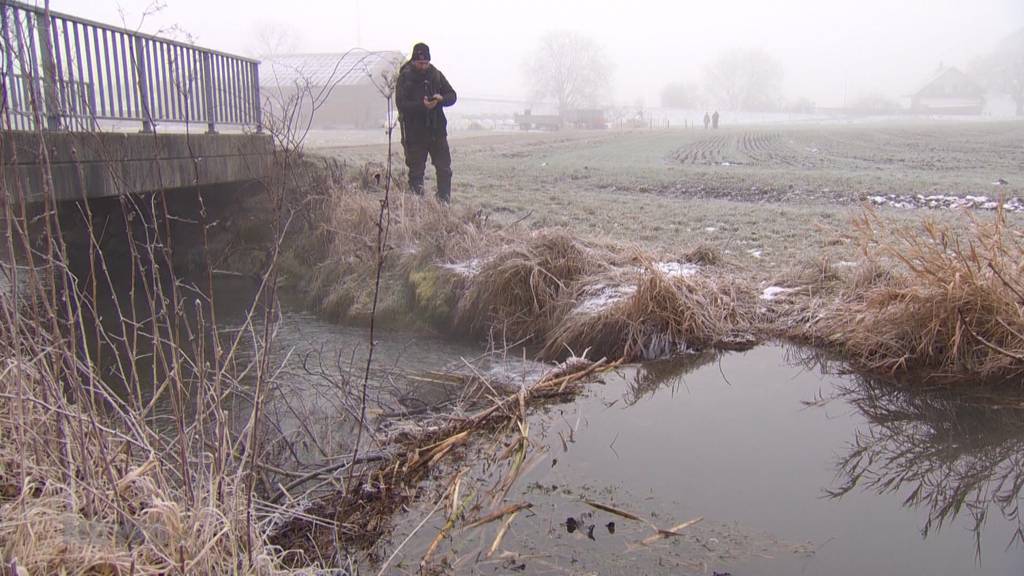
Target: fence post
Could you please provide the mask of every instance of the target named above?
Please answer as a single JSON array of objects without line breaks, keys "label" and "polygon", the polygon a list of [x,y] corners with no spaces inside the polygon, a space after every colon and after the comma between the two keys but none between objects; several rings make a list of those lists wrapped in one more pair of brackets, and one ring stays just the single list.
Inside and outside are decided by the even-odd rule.
[{"label": "fence post", "polygon": [[145,44],[146,40],[144,38],[132,35],[132,40],[134,47],[134,66],[142,111],[143,133],[150,133],[154,132],[147,77],[147,65],[145,57]]},{"label": "fence post", "polygon": [[208,126],[207,134],[216,134],[216,112],[214,106],[214,102],[212,64],[212,55],[208,52],[203,51],[203,91],[206,115]]},{"label": "fence post", "polygon": [[58,130],[60,126],[60,118],[61,112],[57,93],[56,82],[57,82],[51,33],[50,19],[48,13],[36,14],[35,19],[41,61],[40,65],[43,85],[43,106],[46,116],[46,130]]}]

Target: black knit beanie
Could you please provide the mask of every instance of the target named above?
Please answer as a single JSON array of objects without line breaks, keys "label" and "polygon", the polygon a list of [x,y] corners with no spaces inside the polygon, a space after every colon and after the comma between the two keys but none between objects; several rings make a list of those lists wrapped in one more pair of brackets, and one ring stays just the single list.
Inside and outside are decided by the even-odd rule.
[{"label": "black knit beanie", "polygon": [[415,61],[420,60],[424,60],[428,61],[431,59],[430,54],[429,48],[426,44],[422,43],[418,43],[413,46],[411,61]]}]

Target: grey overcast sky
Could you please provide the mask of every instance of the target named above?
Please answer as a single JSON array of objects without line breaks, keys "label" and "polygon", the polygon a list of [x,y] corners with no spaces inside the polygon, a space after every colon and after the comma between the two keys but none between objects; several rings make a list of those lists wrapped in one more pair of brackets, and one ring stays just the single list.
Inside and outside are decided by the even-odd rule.
[{"label": "grey overcast sky", "polygon": [[823,106],[841,105],[844,100],[877,94],[895,99],[910,93],[940,64],[962,66],[990,49],[999,39],[1024,26],[1024,0],[708,0],[703,2],[638,0],[606,3],[570,0],[523,0],[499,3],[486,0],[448,0],[441,2],[394,0],[298,0],[165,0],[164,7],[140,20],[152,0],[51,0],[51,9],[153,33],[173,25],[190,34],[198,45],[236,53],[253,53],[259,30],[269,27],[288,31],[298,52],[340,52],[355,46],[409,52],[414,41],[426,41],[431,47],[433,60],[463,96],[523,98],[526,92],[520,64],[546,31],[565,28],[588,36],[604,46],[613,67],[613,99],[619,104],[658,106],[661,87],[672,81],[700,82],[703,66],[733,48],[755,48],[768,52],[781,62],[785,71],[784,92],[788,98],[806,97]]}]

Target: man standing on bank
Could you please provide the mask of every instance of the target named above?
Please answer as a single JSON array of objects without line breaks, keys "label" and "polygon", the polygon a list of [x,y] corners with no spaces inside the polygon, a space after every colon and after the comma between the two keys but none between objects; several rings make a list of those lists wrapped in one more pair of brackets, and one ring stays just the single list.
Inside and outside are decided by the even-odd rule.
[{"label": "man standing on bank", "polygon": [[431,64],[429,46],[418,42],[413,48],[411,60],[402,65],[397,81],[396,98],[402,135],[402,142],[409,174],[409,186],[414,193],[422,195],[427,156],[429,155],[436,171],[438,200],[446,203],[450,202],[452,173],[450,152],[447,139],[447,122],[443,109],[456,103],[457,95],[443,74]]}]

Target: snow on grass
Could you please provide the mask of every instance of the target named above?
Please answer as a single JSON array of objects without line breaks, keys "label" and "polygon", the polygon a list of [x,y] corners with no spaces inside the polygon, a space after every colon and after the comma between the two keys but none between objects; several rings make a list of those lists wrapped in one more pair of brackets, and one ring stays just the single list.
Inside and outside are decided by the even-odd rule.
[{"label": "snow on grass", "polygon": [[[868,201],[877,206],[885,206],[904,209],[916,209],[920,208],[939,209],[967,209],[994,210],[1000,205],[999,201],[983,195],[978,196],[972,195],[961,196],[939,195],[903,195],[889,194],[868,196]],[[1008,212],[1024,212],[1024,198],[1014,197],[1003,202],[1003,208]]]},{"label": "snow on grass", "polygon": [[769,286],[763,290],[761,297],[762,300],[773,300],[780,296],[793,291],[794,290],[790,288],[786,288],[775,286]]},{"label": "snow on grass", "polygon": [[444,269],[452,271],[464,277],[472,277],[478,274],[484,263],[484,262],[479,259],[471,259],[471,260],[464,262],[440,264],[440,267]]},{"label": "snow on grass", "polygon": [[670,262],[658,262],[654,264],[658,270],[667,276],[672,277],[687,277],[696,274],[699,268],[695,265],[690,263]]},{"label": "snow on grass", "polygon": [[[602,283],[586,287],[583,292],[579,304],[573,309],[575,314],[593,314],[607,309],[622,300],[636,293],[636,287],[632,285],[611,285]],[[669,261],[667,262],[654,262],[653,267],[663,274],[670,278],[677,277],[687,277],[697,274],[699,270],[698,266],[690,263]],[[639,274],[644,272],[643,268],[637,267],[633,270]]]},{"label": "snow on grass", "polygon": [[584,292],[585,298],[575,308],[573,313],[578,314],[593,314],[604,310],[610,307],[616,303],[630,296],[636,292],[636,286],[610,286],[603,284],[599,284],[587,288]]}]

